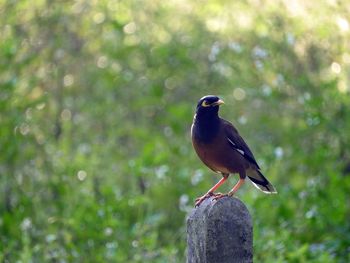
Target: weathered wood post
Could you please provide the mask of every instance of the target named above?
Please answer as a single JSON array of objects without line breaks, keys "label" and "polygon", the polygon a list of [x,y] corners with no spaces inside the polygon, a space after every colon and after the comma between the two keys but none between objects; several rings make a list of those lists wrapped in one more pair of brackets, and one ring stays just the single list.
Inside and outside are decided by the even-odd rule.
[{"label": "weathered wood post", "polygon": [[245,205],[237,198],[225,197],[213,202],[211,198],[207,198],[199,207],[194,208],[187,220],[187,263],[232,263],[239,262],[245,263],[253,261],[253,230],[251,217]]}]

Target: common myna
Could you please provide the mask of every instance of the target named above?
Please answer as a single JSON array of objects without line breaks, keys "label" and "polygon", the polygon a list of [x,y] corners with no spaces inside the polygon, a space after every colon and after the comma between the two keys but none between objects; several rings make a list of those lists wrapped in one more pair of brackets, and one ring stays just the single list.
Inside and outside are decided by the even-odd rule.
[{"label": "common myna", "polygon": [[[252,183],[259,189],[265,193],[277,193],[273,186],[264,176],[261,172],[260,168],[248,146],[239,134],[236,128],[229,122],[223,119],[218,116],[219,106],[225,103],[216,96],[208,95],[200,99],[197,105],[196,112],[191,129],[191,133],[193,146],[200,159],[212,170],[222,175],[221,180],[216,184],[204,195],[196,199],[195,205],[199,207],[200,203],[211,195],[216,199],[226,196],[232,196],[244,182],[247,175]],[[239,173],[240,179],[228,194],[214,194],[214,191],[225,182],[231,173]]]}]

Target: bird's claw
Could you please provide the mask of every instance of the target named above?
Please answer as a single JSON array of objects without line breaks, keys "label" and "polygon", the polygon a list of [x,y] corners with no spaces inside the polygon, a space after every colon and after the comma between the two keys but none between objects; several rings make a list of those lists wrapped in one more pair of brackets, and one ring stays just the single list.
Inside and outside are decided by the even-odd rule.
[{"label": "bird's claw", "polygon": [[234,191],[230,191],[230,192],[225,194],[221,193],[214,194],[213,200],[215,200],[215,201],[224,197],[231,197],[233,196],[235,192]]},{"label": "bird's claw", "polygon": [[213,200],[215,200],[215,201],[224,197],[229,196],[228,194],[217,193],[216,195],[215,193],[215,197],[214,195]]},{"label": "bird's claw", "polygon": [[213,194],[215,193],[209,192],[204,195],[200,197],[195,200],[195,207],[197,207],[206,199],[216,194]]},{"label": "bird's claw", "polygon": [[197,207],[206,199],[210,197],[212,197],[212,200],[218,201],[217,200],[222,198],[225,197],[231,197],[233,196],[235,192],[234,191],[230,191],[230,192],[225,194],[221,193],[217,193],[209,192],[204,195],[200,197],[195,200],[195,207]]}]

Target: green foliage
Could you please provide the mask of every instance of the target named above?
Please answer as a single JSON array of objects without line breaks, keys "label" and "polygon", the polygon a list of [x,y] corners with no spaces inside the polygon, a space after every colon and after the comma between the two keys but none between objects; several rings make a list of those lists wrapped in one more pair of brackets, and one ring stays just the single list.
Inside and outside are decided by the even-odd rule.
[{"label": "green foliage", "polygon": [[[340,1],[228,1],[22,1],[0,1],[0,230],[0,260],[4,262],[184,262],[186,245],[185,219],[196,197],[204,193],[219,177],[212,174],[196,157],[191,145],[189,132],[196,101],[205,94],[219,94],[226,102],[221,112],[224,117],[234,122],[251,147],[264,172],[279,191],[278,195],[266,196],[247,183],[237,195],[247,204],[254,220],[254,254],[256,262],[350,262],[350,142],[349,78],[350,68],[350,4]],[[221,191],[227,191],[236,179],[233,175]]]}]

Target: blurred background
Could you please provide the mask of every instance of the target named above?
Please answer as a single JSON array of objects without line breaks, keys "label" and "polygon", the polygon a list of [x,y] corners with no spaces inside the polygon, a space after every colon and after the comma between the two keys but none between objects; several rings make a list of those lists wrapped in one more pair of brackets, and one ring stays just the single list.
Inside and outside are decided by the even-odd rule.
[{"label": "blurred background", "polygon": [[[203,1],[168,0],[88,1],[0,0],[0,262],[185,262],[186,253],[186,216],[193,207],[194,199],[204,193],[220,178],[203,165],[192,149],[189,131],[197,100],[207,94],[219,94],[226,103],[221,109],[221,116],[233,122],[252,149],[264,173],[277,188],[278,195],[265,195],[246,182],[237,195],[247,206],[254,219],[254,258],[256,262],[350,262],[350,255],[350,48],[350,1],[229,0]],[[219,190],[226,192],[233,186],[238,177],[231,176],[229,182]]]}]

